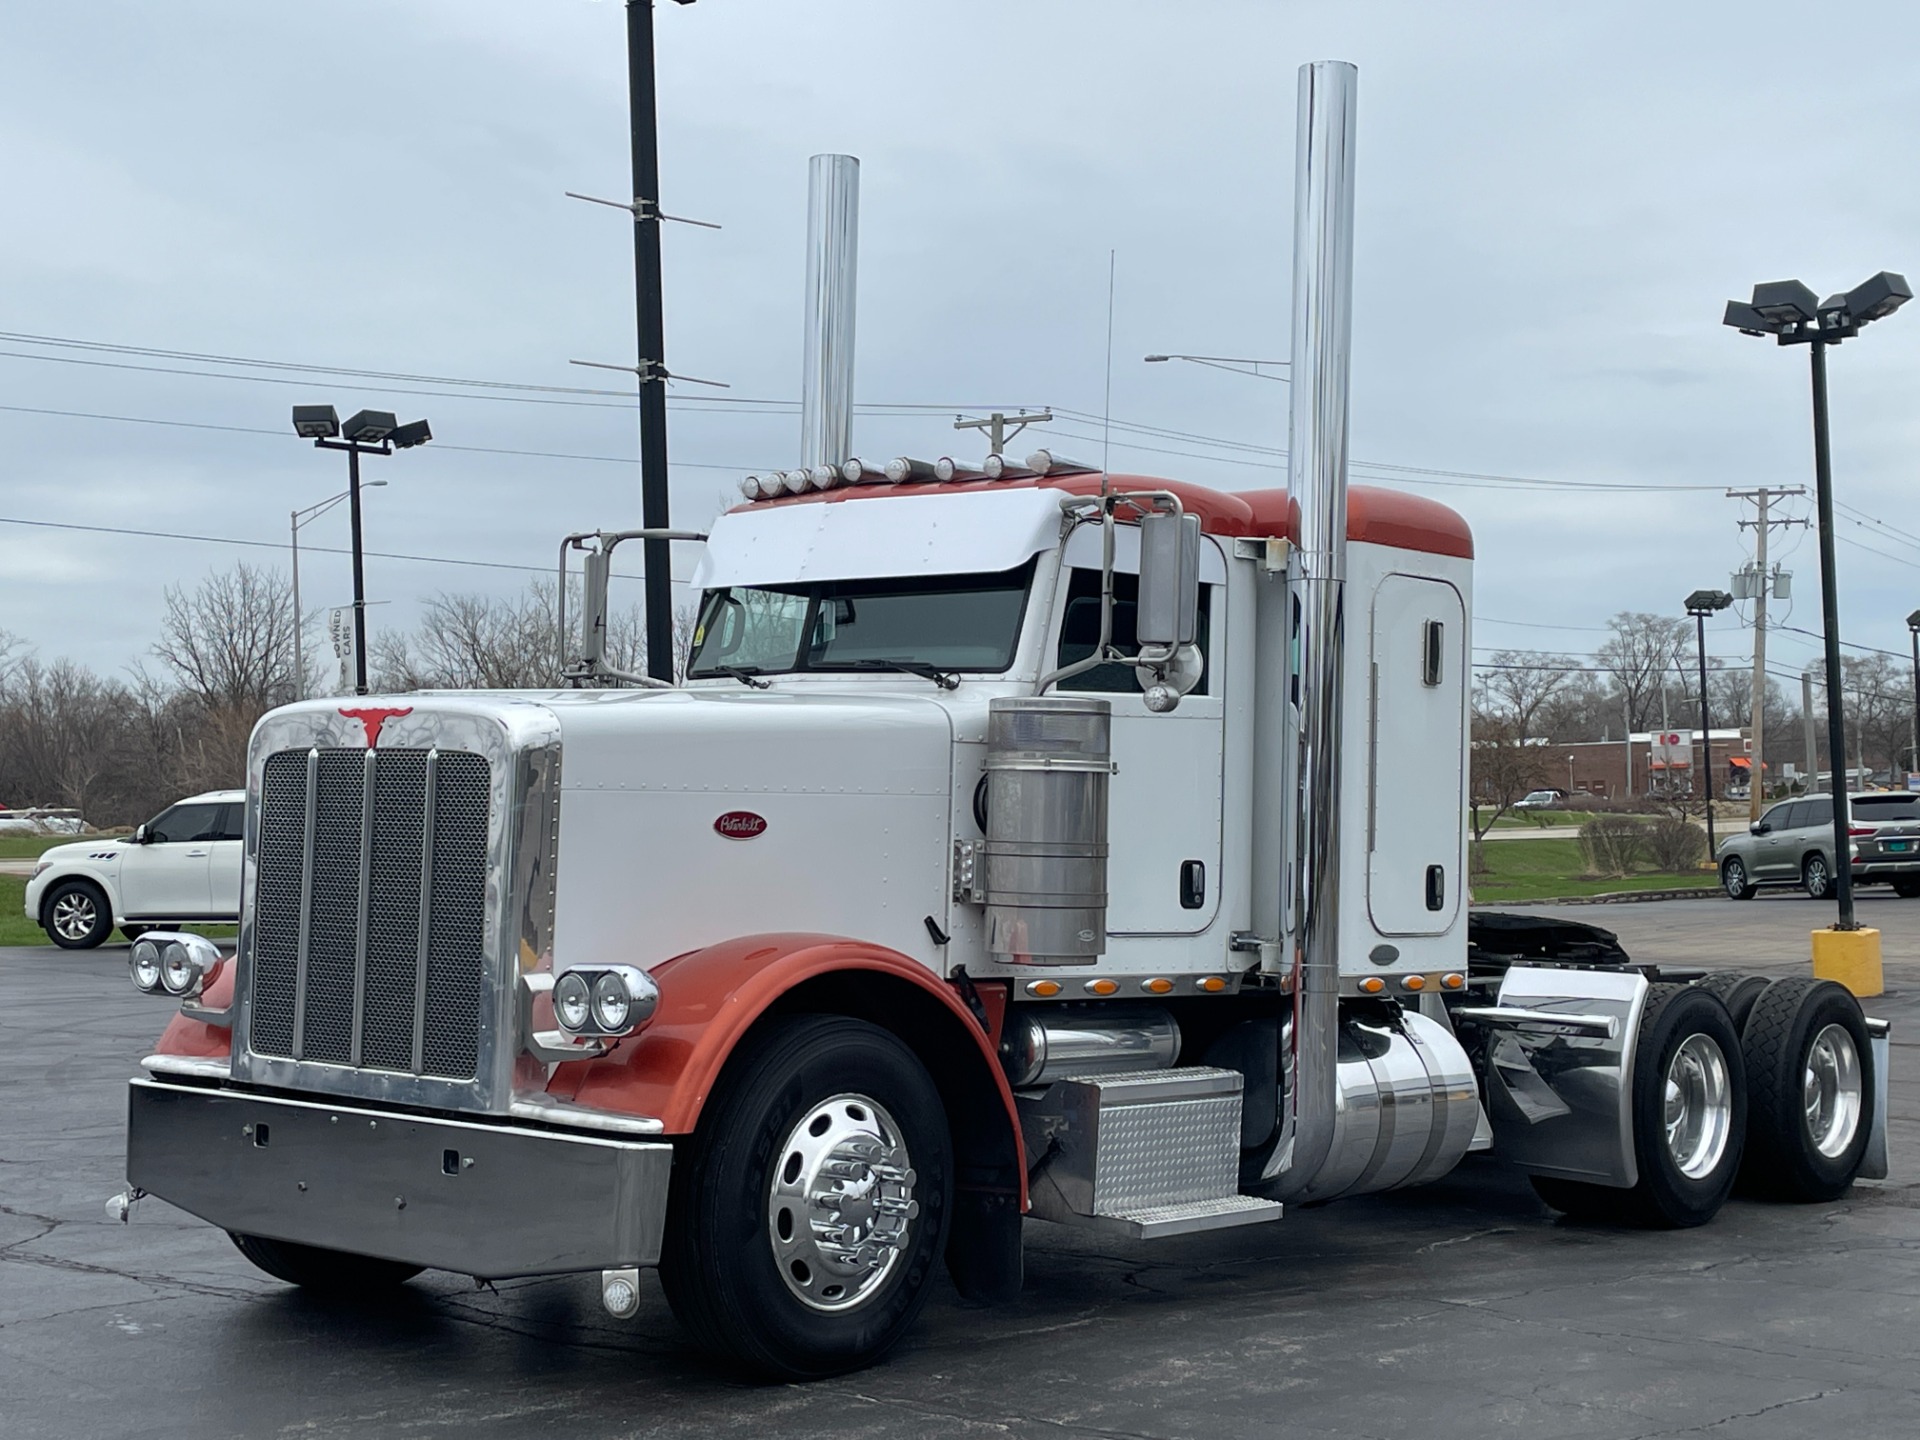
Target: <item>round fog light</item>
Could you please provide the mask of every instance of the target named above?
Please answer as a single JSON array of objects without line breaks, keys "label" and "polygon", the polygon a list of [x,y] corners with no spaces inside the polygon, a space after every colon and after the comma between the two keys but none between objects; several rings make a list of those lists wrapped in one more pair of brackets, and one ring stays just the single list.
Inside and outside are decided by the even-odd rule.
[{"label": "round fog light", "polygon": [[632,1009],[632,1000],[623,977],[616,973],[608,972],[602,974],[595,982],[592,989],[593,1018],[600,1029],[609,1033],[618,1033],[627,1029]]},{"label": "round fog light", "polygon": [[579,1032],[588,1025],[590,1016],[591,990],[585,978],[577,972],[570,971],[561,975],[553,986],[552,1001],[556,1018],[562,1028],[571,1032]]},{"label": "round fog light", "polygon": [[159,946],[154,942],[145,939],[134,942],[128,961],[132,982],[142,991],[151,992],[160,988],[162,981],[162,964]]}]

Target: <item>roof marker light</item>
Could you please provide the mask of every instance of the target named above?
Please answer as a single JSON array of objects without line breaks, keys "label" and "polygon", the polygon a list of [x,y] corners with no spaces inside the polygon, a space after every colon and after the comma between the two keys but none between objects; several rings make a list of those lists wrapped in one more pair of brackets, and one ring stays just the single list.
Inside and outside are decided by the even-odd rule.
[{"label": "roof marker light", "polygon": [[886,478],[893,483],[919,483],[936,479],[936,467],[933,463],[902,456],[890,460],[885,469]]},{"label": "roof marker light", "polygon": [[826,490],[842,483],[843,477],[840,468],[829,466],[814,467],[808,472],[812,487],[819,490]]},{"label": "roof marker light", "polygon": [[952,458],[943,456],[934,462],[934,473],[937,480],[943,482],[970,481],[985,478],[985,471]]},{"label": "roof marker light", "polygon": [[810,472],[805,469],[797,469],[783,472],[779,478],[787,494],[798,495],[803,493],[810,487]]}]

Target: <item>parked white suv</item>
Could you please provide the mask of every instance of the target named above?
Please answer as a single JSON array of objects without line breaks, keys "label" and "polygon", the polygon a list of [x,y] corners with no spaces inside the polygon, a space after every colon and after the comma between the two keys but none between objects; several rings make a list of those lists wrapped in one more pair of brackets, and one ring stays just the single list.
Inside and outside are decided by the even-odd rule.
[{"label": "parked white suv", "polygon": [[116,924],[129,939],[154,926],[188,923],[237,923],[242,889],[244,790],[210,792],[182,800],[136,830],[132,836],[59,845],[44,852],[25,890],[25,913],[44,928],[55,945],[73,950],[101,945]]}]

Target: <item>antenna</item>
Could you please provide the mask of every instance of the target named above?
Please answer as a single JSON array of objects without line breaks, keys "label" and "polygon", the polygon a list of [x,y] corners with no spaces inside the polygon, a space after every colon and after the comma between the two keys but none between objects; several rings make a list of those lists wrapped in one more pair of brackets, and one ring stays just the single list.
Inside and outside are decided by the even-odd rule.
[{"label": "antenna", "polygon": [[1105,365],[1105,382],[1102,423],[1102,497],[1106,496],[1110,487],[1109,463],[1110,451],[1111,394],[1116,261],[1116,250],[1109,249],[1109,284]]}]

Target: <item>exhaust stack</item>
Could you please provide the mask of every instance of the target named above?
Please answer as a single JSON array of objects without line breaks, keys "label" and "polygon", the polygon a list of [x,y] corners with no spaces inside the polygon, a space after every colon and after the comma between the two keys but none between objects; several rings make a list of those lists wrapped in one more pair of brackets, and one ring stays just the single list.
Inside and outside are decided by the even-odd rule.
[{"label": "exhaust stack", "polygon": [[809,171],[806,322],[803,366],[801,444],[802,468],[840,466],[853,452],[851,436],[853,398],[859,171],[859,159],[848,155],[824,154],[811,157]]},{"label": "exhaust stack", "polygon": [[1295,799],[1287,854],[1290,869],[1286,942],[1290,948],[1294,1004],[1287,1125],[1292,1137],[1276,1157],[1285,1162],[1272,1194],[1282,1200],[1304,1192],[1324,1166],[1334,1139],[1337,1098],[1338,938],[1342,828],[1340,728],[1342,718],[1347,530],[1347,460],[1357,68],[1348,62],[1322,61],[1300,67],[1297,113],[1290,395],[1289,489],[1299,512],[1300,717]]}]

